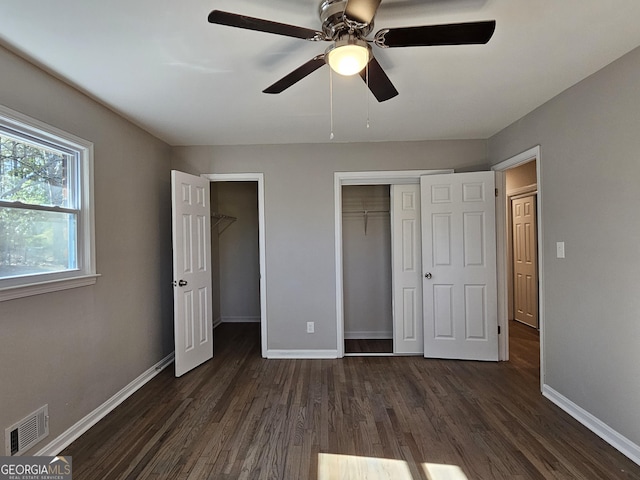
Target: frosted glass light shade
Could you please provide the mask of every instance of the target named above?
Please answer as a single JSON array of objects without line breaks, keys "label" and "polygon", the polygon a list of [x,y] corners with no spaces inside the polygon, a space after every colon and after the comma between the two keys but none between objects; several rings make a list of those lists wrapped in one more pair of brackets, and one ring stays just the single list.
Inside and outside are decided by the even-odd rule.
[{"label": "frosted glass light shade", "polygon": [[329,66],[337,73],[346,76],[350,76],[358,73],[363,70],[369,60],[369,50],[366,46],[355,44],[338,45],[327,53]]}]

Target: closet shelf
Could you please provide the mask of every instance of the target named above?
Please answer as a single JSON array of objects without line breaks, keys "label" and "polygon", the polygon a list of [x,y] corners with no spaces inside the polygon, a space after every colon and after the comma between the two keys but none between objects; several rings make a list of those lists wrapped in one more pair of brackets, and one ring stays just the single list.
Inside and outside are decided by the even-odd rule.
[{"label": "closet shelf", "polygon": [[216,220],[215,223],[212,223],[212,229],[220,225],[224,222],[229,222],[220,228],[218,230],[218,237],[232,224],[237,220],[237,217],[227,215],[213,212],[211,215],[212,220]]}]

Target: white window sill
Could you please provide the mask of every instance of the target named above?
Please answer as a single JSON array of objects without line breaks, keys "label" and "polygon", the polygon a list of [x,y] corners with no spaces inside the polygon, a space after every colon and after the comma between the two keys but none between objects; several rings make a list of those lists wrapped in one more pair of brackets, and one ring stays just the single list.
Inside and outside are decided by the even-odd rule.
[{"label": "white window sill", "polygon": [[75,277],[48,281],[2,288],[0,290],[0,302],[20,298],[47,293],[69,289],[87,286],[95,284],[100,274],[91,274]]}]

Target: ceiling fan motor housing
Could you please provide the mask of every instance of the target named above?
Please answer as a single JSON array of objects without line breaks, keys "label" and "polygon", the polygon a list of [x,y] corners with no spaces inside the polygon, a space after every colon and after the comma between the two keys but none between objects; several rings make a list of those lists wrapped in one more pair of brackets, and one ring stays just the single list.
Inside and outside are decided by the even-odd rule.
[{"label": "ceiling fan motor housing", "polygon": [[345,18],[344,14],[347,0],[323,0],[320,5],[319,10],[320,18],[322,26],[322,30],[329,40],[337,40],[346,32],[354,34],[360,38],[366,37],[373,29],[373,21],[368,24],[363,24],[351,21]]}]

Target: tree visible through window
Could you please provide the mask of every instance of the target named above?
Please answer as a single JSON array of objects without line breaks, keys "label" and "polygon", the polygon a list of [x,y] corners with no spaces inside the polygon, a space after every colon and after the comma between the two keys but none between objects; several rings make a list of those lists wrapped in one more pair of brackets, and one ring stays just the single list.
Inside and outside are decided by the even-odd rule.
[{"label": "tree visible through window", "polygon": [[32,295],[94,284],[98,275],[95,273],[92,192],[93,180],[93,145],[85,140],[0,105],[0,301]]},{"label": "tree visible through window", "polygon": [[76,160],[72,155],[0,134],[0,278],[64,271],[77,268],[77,255],[75,247],[77,240],[78,204],[75,197],[74,176]]}]

